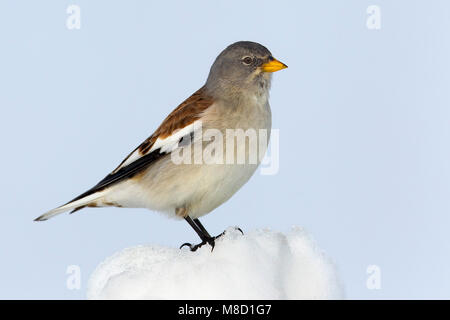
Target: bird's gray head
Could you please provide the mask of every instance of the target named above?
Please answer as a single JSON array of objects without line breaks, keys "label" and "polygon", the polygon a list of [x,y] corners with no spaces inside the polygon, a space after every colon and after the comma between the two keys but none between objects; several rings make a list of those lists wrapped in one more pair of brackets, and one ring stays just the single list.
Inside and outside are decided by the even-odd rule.
[{"label": "bird's gray head", "polygon": [[240,41],[229,46],[219,54],[212,66],[205,86],[210,94],[222,98],[233,97],[237,95],[263,93],[267,92],[270,87],[271,73],[288,67],[275,59],[267,48],[258,43],[247,41]]}]

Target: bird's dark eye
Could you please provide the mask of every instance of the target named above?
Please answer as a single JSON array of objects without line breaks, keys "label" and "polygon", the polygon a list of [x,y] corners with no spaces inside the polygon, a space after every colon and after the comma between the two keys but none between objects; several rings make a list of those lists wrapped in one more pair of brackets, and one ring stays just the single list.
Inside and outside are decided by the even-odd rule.
[{"label": "bird's dark eye", "polygon": [[249,65],[253,62],[253,58],[248,56],[246,58],[245,56],[242,60],[244,64]]}]

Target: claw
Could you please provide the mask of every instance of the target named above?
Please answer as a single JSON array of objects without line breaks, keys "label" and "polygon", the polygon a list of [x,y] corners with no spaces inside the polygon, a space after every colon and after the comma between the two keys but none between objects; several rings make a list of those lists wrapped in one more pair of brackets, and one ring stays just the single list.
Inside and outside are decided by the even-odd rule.
[{"label": "claw", "polygon": [[[223,231],[222,233],[216,236],[208,238],[204,238],[202,242],[198,244],[194,245],[193,245],[190,243],[185,243],[180,246],[180,250],[181,249],[185,246],[188,246],[190,249],[190,251],[194,252],[199,248],[206,244],[207,242],[211,247],[211,253],[214,249],[215,245],[215,240],[219,238],[225,234],[226,232],[227,231]],[[235,227],[235,229],[239,231],[244,235],[243,231],[238,227]]]},{"label": "claw", "polygon": [[180,246],[180,250],[181,249],[185,246],[188,246],[190,249],[190,251],[194,252],[199,248],[206,244],[207,243],[211,246],[211,250],[212,252],[215,246],[215,238],[210,238],[208,239],[204,239],[201,243],[194,245],[193,245],[190,243],[185,243]]},{"label": "claw", "polygon": [[211,252],[212,252],[215,246],[215,238],[212,238],[207,240],[208,243],[211,247]]},{"label": "claw", "polygon": [[[204,240],[200,243],[195,245],[193,245],[190,243],[185,243],[180,246],[180,250],[181,249],[185,246],[188,246],[191,252],[195,252],[196,250],[208,242]],[[212,247],[214,247],[214,243],[213,242]],[[211,245],[212,244],[208,241],[209,244]]]},{"label": "claw", "polygon": [[[213,238],[213,239],[217,239],[224,235],[226,232],[226,230],[224,231],[220,234],[214,237]],[[234,229],[240,231],[243,236],[244,234],[241,228],[237,227],[233,227],[236,228]]]},{"label": "claw", "polygon": [[178,248],[181,249],[185,246],[189,246],[187,247],[192,248],[192,244],[190,243],[184,243]]}]

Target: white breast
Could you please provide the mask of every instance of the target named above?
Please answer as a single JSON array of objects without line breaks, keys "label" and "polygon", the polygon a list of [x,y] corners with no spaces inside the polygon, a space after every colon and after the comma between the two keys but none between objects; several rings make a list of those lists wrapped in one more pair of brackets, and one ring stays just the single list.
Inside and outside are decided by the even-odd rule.
[{"label": "white breast", "polygon": [[[132,179],[120,183],[113,187],[114,191],[109,193],[107,200],[125,207],[143,207],[158,211],[166,212],[173,216],[176,208],[187,207],[192,218],[196,218],[208,213],[226,201],[248,181],[259,165],[259,160],[254,164],[175,164],[168,157],[150,166],[146,171]],[[252,102],[232,110],[223,105],[217,104],[210,107],[202,118],[203,131],[209,128],[217,129],[224,133],[227,128],[253,129],[258,132],[261,128],[269,131],[266,137],[270,137],[271,121],[271,114],[269,104],[254,103],[261,98],[255,98]],[[242,145],[237,145],[238,149],[247,147]]]}]

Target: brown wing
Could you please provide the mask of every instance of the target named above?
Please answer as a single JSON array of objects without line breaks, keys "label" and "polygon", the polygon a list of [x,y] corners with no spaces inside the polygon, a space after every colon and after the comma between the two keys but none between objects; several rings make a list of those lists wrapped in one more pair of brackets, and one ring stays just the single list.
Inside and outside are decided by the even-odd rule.
[{"label": "brown wing", "polygon": [[152,147],[159,138],[164,139],[170,136],[176,131],[184,128],[200,118],[205,110],[213,104],[213,99],[205,94],[204,86],[202,87],[170,113],[154,133],[147,139],[128,156],[122,162],[116,169],[92,188],[69,202],[75,201],[101,190],[122,180],[133,176],[139,172],[146,168],[157,160],[167,155],[165,152],[161,152],[161,148],[151,150]]},{"label": "brown wing", "polygon": [[123,164],[130,164],[129,159],[137,159],[148,154],[148,153],[158,138],[164,139],[170,136],[177,130],[179,130],[189,125],[200,118],[202,114],[207,108],[213,104],[213,99],[205,94],[205,89],[202,87],[183,102],[169,114],[153,134],[148,138],[129,155],[121,163],[112,173],[116,172],[125,166]]}]

